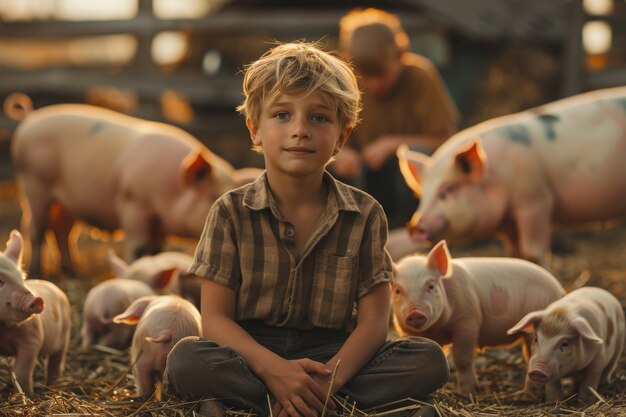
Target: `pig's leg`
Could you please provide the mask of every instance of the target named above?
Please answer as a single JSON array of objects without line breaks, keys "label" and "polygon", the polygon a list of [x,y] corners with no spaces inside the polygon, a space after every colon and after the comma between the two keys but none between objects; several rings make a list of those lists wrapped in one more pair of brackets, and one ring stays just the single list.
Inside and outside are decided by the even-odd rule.
[{"label": "pig's leg", "polygon": [[562,390],[560,378],[556,380],[545,384],[545,402],[554,402],[558,401],[561,397]]},{"label": "pig's leg", "polygon": [[17,352],[14,371],[15,371],[16,379],[26,394],[33,395],[33,376],[37,355],[38,349],[30,347],[26,348],[18,347]]},{"label": "pig's leg", "polygon": [[131,203],[123,204],[121,211],[121,226],[125,233],[125,257],[126,261],[131,262],[145,255],[158,253],[162,245],[164,237],[160,223],[153,213],[148,212],[135,204]]},{"label": "pig's leg", "polygon": [[[524,333],[523,338],[523,347],[522,351],[525,362],[527,369],[529,359],[532,353],[532,344],[534,337],[534,333]],[[532,394],[532,388],[535,384],[529,376],[527,371],[525,374],[523,393]]]},{"label": "pig's leg", "polygon": [[580,400],[584,402],[588,402],[594,396],[589,388],[593,388],[595,390],[598,388],[604,367],[600,357],[603,355],[598,355],[594,361],[590,364],[583,376],[578,387],[578,392]]},{"label": "pig's leg", "polygon": [[498,236],[502,239],[506,254],[512,257],[520,257],[519,237],[516,224],[512,221],[505,221],[501,226]]},{"label": "pig's leg", "polygon": [[75,220],[73,216],[59,203],[55,203],[50,210],[50,228],[53,232],[59,249],[61,269],[64,272],[71,274],[75,273],[73,266],[70,245],[76,244],[75,236],[70,240],[70,236]]},{"label": "pig's leg", "polygon": [[472,326],[463,325],[463,331],[459,334],[455,334],[451,351],[457,374],[457,384],[459,393],[466,395],[472,393],[476,392],[477,386],[477,380],[474,368],[474,356],[477,344],[478,329]]},{"label": "pig's leg", "polygon": [[140,360],[135,366],[135,373],[134,371],[136,389],[138,397],[146,397],[150,395],[154,387],[155,381],[152,375],[151,368],[149,363],[142,363]]},{"label": "pig's leg", "polygon": [[67,346],[66,346],[61,350],[51,355],[48,360],[47,371],[47,381],[52,382],[63,375],[65,368],[65,362],[66,358]]},{"label": "pig's leg", "polygon": [[553,206],[551,198],[548,202],[546,197],[540,202],[517,209],[515,213],[519,238],[519,245],[521,257],[542,265],[546,265],[546,256],[550,248],[551,230],[551,219]]},{"label": "pig's leg", "polygon": [[39,181],[35,178],[28,178],[22,177],[20,183],[23,194],[21,198],[22,217],[21,221],[22,225],[22,230],[27,230],[29,238],[27,242],[30,246],[30,262],[28,270],[31,276],[37,276],[41,275],[41,251],[45,236],[45,229],[50,207],[52,203],[52,197],[49,193],[49,188],[43,182]]}]

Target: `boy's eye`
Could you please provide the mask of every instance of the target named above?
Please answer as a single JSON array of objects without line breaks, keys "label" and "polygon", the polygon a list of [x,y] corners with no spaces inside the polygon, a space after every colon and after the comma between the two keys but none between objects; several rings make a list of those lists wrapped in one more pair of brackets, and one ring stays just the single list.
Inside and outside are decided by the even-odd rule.
[{"label": "boy's eye", "polygon": [[312,116],[312,120],[315,122],[324,122],[328,121],[328,119],[325,115],[319,114],[317,114]]},{"label": "boy's eye", "polygon": [[288,113],[286,112],[279,112],[275,113],[274,117],[278,119],[286,119],[288,117]]}]

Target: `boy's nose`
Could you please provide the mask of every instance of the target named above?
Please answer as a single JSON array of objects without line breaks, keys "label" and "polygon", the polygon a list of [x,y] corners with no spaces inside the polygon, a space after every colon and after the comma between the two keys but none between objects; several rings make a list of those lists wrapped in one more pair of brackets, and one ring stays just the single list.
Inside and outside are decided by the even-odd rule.
[{"label": "boy's nose", "polygon": [[307,120],[306,120],[302,118],[296,118],[293,125],[294,129],[292,135],[293,138],[309,138],[310,134],[308,125]]}]

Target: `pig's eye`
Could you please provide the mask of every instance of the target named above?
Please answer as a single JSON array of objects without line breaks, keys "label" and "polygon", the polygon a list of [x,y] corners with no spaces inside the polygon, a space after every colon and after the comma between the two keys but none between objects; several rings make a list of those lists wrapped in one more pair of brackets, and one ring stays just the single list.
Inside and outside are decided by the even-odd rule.
[{"label": "pig's eye", "polygon": [[450,184],[442,187],[439,191],[438,197],[443,200],[447,199],[449,197],[453,194],[458,190],[458,185],[454,184]]},{"label": "pig's eye", "polygon": [[560,347],[560,351],[564,352],[566,350],[570,347],[570,340],[565,340],[561,342]]},{"label": "pig's eye", "polygon": [[426,289],[427,292],[431,292],[435,290],[435,284],[431,282],[427,284]]}]

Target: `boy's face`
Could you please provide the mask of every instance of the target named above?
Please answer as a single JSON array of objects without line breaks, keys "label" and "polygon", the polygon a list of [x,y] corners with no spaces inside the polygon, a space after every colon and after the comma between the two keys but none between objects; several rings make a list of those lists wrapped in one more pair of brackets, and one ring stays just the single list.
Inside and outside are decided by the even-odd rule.
[{"label": "boy's face", "polygon": [[347,139],[351,129],[341,130],[336,112],[321,93],[316,92],[307,96],[301,95],[280,95],[275,102],[263,107],[257,126],[248,118],[247,123],[254,146],[262,147],[265,160],[266,170],[271,171],[276,171],[295,176],[303,176],[323,172],[326,165],[334,154],[339,151]]},{"label": "boy's face", "polygon": [[378,71],[373,72],[369,71],[359,71],[359,67],[357,66],[355,71],[359,85],[364,92],[377,98],[382,98],[389,94],[396,84],[400,76],[403,64],[400,59],[394,59],[381,66]]}]

